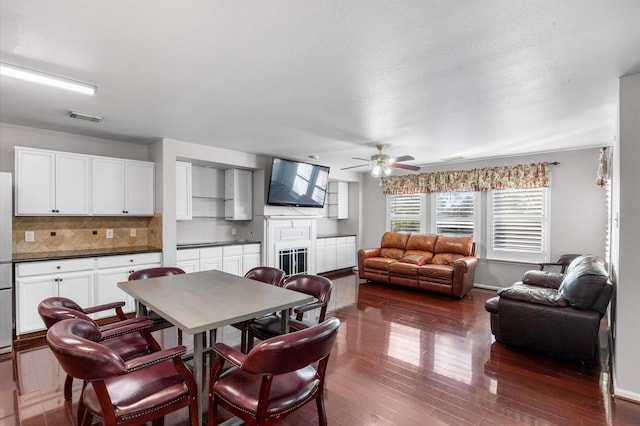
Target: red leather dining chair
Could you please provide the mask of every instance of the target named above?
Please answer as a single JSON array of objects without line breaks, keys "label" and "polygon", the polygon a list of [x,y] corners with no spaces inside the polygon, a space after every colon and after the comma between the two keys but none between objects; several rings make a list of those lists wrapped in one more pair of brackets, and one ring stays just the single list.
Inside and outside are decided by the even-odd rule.
[{"label": "red leather dining chair", "polygon": [[94,417],[101,418],[105,426],[122,425],[138,425],[159,419],[169,413],[189,406],[191,425],[196,426],[198,417],[198,403],[196,395],[196,386],[193,376],[182,360],[182,355],[187,351],[183,345],[142,356],[129,360],[124,360],[117,352],[97,341],[102,333],[94,323],[78,319],[66,319],[51,326],[47,332],[46,341],[63,369],[69,375],[85,381],[86,385],[83,389],[78,406],[78,425],[91,426]]},{"label": "red leather dining chair", "polygon": [[[127,319],[114,323],[99,327],[92,318],[86,315],[90,312],[97,312],[106,310],[97,308],[116,305],[123,306],[124,302],[101,305],[91,308],[82,308],[70,299],[62,297],[51,297],[40,302],[38,306],[38,312],[48,330],[56,323],[65,319],[80,319],[94,324],[98,329],[100,334],[95,336],[98,340],[116,352],[125,360],[160,350],[160,346],[151,335],[149,329],[152,323],[143,317]],[[72,400],[72,387],[73,377],[67,375],[64,385],[64,400]]]},{"label": "red leather dining chair", "polygon": [[[303,274],[298,274],[288,277],[281,287],[307,294],[313,296],[316,300],[304,305],[298,306],[293,309],[295,319],[309,326],[314,323],[303,320],[304,314],[307,312],[319,309],[318,322],[324,322],[333,284],[331,280],[323,276]],[[252,320],[248,328],[248,350],[252,347],[254,338],[264,340],[281,334],[281,319],[279,313],[275,313]],[[290,328],[295,329],[292,324]]]},{"label": "red leather dining chair", "polygon": [[[135,271],[128,276],[128,281],[138,280],[164,276],[178,275],[186,273],[185,271],[176,267],[154,267],[156,268],[151,268]],[[145,316],[152,320],[154,324],[151,331],[155,331],[167,328],[172,326],[172,324],[158,314],[149,309],[144,304],[140,304],[142,308],[143,314]],[[182,330],[178,329],[178,345],[182,344]]]},{"label": "red leather dining chair", "polygon": [[[214,344],[213,350],[216,356],[211,371],[209,390],[209,426],[217,425],[217,409],[219,405],[249,425],[272,425],[280,421],[297,409],[315,399],[320,426],[327,424],[324,400],[324,383],[328,359],[336,338],[340,322],[337,318],[331,318],[326,321],[302,330],[271,338],[259,343],[246,355],[223,343]],[[226,362],[231,363],[231,368],[222,373]]]},{"label": "red leather dining chair", "polygon": [[[246,278],[256,280],[265,283],[278,286],[282,286],[285,272],[279,268],[264,266],[259,266],[251,269],[243,276]],[[239,323],[232,324],[232,326],[240,330],[241,330],[241,352],[246,353],[248,349],[248,330],[251,320],[247,320]]]}]

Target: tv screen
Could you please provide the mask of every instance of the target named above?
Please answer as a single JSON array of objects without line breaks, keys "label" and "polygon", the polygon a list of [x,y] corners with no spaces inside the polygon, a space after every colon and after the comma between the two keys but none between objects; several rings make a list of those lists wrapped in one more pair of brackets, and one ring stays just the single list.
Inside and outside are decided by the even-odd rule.
[{"label": "tv screen", "polygon": [[329,167],[302,162],[277,158],[274,157],[272,161],[271,175],[269,185],[267,201],[267,205],[306,207],[323,208],[328,184]]}]

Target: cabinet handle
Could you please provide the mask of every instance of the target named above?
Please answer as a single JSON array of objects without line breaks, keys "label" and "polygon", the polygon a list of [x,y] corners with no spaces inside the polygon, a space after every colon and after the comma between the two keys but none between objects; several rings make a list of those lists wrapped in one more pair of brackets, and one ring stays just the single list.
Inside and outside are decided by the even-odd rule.
[{"label": "cabinet handle", "polygon": [[130,259],[130,262],[133,263],[134,261],[134,259]]},{"label": "cabinet handle", "polygon": [[62,266],[58,265],[57,264],[56,269],[60,270],[62,268],[60,267]]}]

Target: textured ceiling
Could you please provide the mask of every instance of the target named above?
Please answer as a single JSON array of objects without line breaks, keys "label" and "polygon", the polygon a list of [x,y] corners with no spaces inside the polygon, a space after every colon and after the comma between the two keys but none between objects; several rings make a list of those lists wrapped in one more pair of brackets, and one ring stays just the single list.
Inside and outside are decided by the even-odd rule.
[{"label": "textured ceiling", "polygon": [[[0,60],[96,84],[99,91],[93,98],[2,77],[0,81],[0,120],[4,122],[134,142],[149,142],[163,137],[257,153],[303,159],[316,154],[319,162],[340,168],[360,163],[350,157],[369,157],[380,142],[391,156],[413,154],[416,165],[437,163],[448,157],[481,158],[606,145],[616,136],[618,77],[640,71],[640,0],[500,1],[196,1],[140,0],[128,2],[64,0],[50,1],[0,0]],[[68,109],[104,116],[102,123],[74,120],[66,116]]]}]

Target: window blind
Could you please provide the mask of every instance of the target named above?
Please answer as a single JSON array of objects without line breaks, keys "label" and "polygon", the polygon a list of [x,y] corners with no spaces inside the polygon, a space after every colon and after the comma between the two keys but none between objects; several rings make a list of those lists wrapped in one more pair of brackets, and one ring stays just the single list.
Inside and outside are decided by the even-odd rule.
[{"label": "window blind", "polygon": [[393,231],[416,232],[421,232],[422,201],[423,197],[419,194],[409,194],[407,195],[389,195],[389,229]]},{"label": "window blind", "polygon": [[545,197],[544,188],[536,188],[532,189],[506,190],[493,190],[493,213],[492,246],[493,250],[501,250],[534,253],[540,254],[544,253]]},{"label": "window blind", "polygon": [[474,236],[475,212],[475,202],[474,193],[470,192],[450,192],[446,193],[436,193],[436,233],[445,235]]}]

